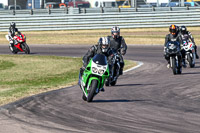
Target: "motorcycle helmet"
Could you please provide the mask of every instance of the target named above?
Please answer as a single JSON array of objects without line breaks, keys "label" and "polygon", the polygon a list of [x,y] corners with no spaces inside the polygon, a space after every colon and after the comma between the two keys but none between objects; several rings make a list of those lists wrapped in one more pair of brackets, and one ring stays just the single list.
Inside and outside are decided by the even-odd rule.
[{"label": "motorcycle helmet", "polygon": [[16,25],[16,23],[15,22],[11,22],[10,24],[10,28],[15,29]]},{"label": "motorcycle helmet", "polygon": [[110,41],[108,37],[102,37],[98,40],[100,41],[98,42],[100,46],[103,53],[107,52],[110,46]]},{"label": "motorcycle helmet", "polygon": [[111,34],[114,39],[118,38],[120,35],[120,28],[116,26],[111,29]]},{"label": "motorcycle helmet", "polygon": [[182,34],[185,34],[187,30],[186,26],[181,26],[180,30]]},{"label": "motorcycle helmet", "polygon": [[176,34],[178,30],[176,25],[171,25],[170,24],[169,31],[172,35],[176,35]]}]

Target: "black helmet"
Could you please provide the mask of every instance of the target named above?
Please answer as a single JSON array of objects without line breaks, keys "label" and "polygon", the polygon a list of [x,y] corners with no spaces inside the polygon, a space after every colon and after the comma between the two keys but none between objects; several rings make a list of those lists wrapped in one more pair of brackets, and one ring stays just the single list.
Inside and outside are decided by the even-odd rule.
[{"label": "black helmet", "polygon": [[176,25],[171,25],[170,24],[169,31],[172,35],[176,35],[176,34],[178,30]]},{"label": "black helmet", "polygon": [[109,47],[110,47],[110,41],[108,37],[101,37],[99,40],[98,44],[99,44],[101,48],[103,53],[107,52]]},{"label": "black helmet", "polygon": [[111,34],[113,37],[114,38],[118,38],[120,35],[120,28],[116,26],[111,29]]},{"label": "black helmet", "polygon": [[13,28],[13,30],[16,26],[15,22],[11,22],[10,24],[10,28]]},{"label": "black helmet", "polygon": [[181,26],[181,28],[180,29],[182,34],[185,34],[187,30],[186,26]]}]

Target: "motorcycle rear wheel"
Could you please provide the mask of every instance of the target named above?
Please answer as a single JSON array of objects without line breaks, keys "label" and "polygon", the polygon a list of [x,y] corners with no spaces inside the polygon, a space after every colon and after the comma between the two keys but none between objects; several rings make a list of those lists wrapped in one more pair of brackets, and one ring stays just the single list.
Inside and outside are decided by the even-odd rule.
[{"label": "motorcycle rear wheel", "polygon": [[110,83],[111,86],[115,86],[117,82],[117,80],[114,81]]},{"label": "motorcycle rear wheel", "polygon": [[105,85],[108,86],[109,86],[109,79],[106,79],[105,81]]}]

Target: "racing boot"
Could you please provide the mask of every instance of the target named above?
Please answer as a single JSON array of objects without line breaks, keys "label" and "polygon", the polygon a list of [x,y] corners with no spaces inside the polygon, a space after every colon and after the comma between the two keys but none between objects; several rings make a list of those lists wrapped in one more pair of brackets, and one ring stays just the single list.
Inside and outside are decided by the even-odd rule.
[{"label": "racing boot", "polygon": [[81,78],[85,69],[85,67],[81,67],[80,70]]},{"label": "racing boot", "polygon": [[168,63],[167,64],[167,68],[168,68],[172,67],[170,65],[170,60],[168,59],[166,59]]},{"label": "racing boot", "polygon": [[11,47],[14,47],[14,43],[10,43]]},{"label": "racing boot", "polygon": [[170,68],[170,64],[168,62],[167,67],[168,68]]},{"label": "racing boot", "polygon": [[104,92],[106,90],[103,88],[101,88],[100,91]]},{"label": "racing boot", "polygon": [[79,74],[79,78],[78,85],[82,84],[80,83],[83,73],[85,69],[86,68],[82,67],[81,66]]}]

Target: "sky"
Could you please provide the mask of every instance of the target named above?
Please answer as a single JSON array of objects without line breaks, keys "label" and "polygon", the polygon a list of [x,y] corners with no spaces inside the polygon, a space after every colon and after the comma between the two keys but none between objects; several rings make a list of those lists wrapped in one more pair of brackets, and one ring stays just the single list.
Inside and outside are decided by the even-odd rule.
[{"label": "sky", "polygon": [[3,3],[5,7],[6,6],[8,5],[8,0],[0,0],[0,3]]}]

